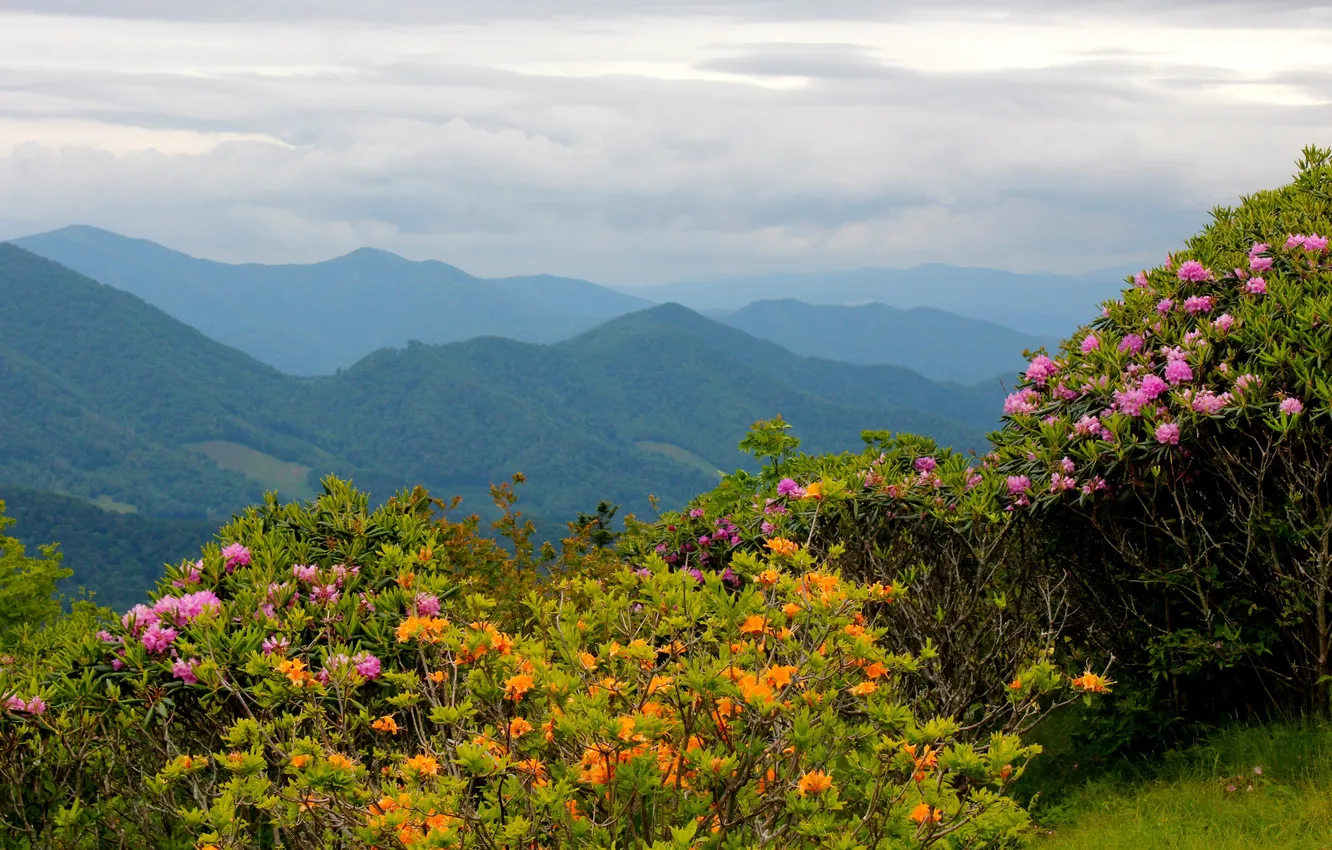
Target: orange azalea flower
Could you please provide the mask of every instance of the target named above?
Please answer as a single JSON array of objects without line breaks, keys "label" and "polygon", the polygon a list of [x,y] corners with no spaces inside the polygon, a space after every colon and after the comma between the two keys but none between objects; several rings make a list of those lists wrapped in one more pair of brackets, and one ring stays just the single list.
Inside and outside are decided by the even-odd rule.
[{"label": "orange azalea flower", "polygon": [[866,667],[864,671],[866,676],[871,680],[881,678],[888,672],[888,668],[878,662],[873,662]]},{"label": "orange azalea flower", "polygon": [[813,482],[805,487],[805,498],[819,500],[823,498],[823,486],[822,482]]},{"label": "orange azalea flower", "polygon": [[910,814],[910,820],[918,824],[923,824],[927,822],[937,822],[941,820],[942,816],[942,811],[932,807],[927,803],[922,802],[915,807]]},{"label": "orange azalea flower", "polygon": [[432,756],[423,754],[411,757],[404,762],[404,768],[409,771],[416,774],[428,776],[436,776],[438,773],[438,761]]},{"label": "orange azalea flower", "polygon": [[295,754],[290,759],[290,764],[297,769],[305,767],[311,761],[311,756],[307,754]]},{"label": "orange azalea flower", "polygon": [[1114,683],[1105,677],[1086,671],[1082,676],[1071,681],[1073,687],[1089,693],[1105,693],[1109,692],[1109,686]]},{"label": "orange azalea flower", "polygon": [[532,676],[525,674],[518,674],[506,680],[505,687],[505,698],[516,702],[521,700],[528,691],[532,689],[534,682]]},{"label": "orange azalea flower", "polygon": [[801,611],[801,607],[794,603],[787,603],[783,608],[783,612],[788,620],[792,619]]},{"label": "orange azalea flower", "polygon": [[509,734],[511,738],[517,738],[533,730],[532,723],[521,717],[515,717],[509,721]]},{"label": "orange azalea flower", "polygon": [[654,675],[649,682],[647,689],[647,696],[651,696],[668,687],[673,683],[673,678],[669,676],[658,675]]},{"label": "orange azalea flower", "polygon": [[779,537],[775,537],[766,541],[766,545],[774,554],[783,556],[788,555],[792,555],[800,550],[799,544],[785,538]]},{"label": "orange azalea flower", "polygon": [[769,568],[761,572],[756,579],[759,584],[764,587],[772,587],[778,582],[780,575],[777,570]]},{"label": "orange azalea flower", "polygon": [[335,753],[327,756],[327,761],[329,765],[337,769],[350,770],[354,767],[350,759],[340,754]]},{"label": "orange azalea flower", "polygon": [[284,660],[278,666],[278,671],[287,677],[292,686],[300,687],[314,679],[306,670],[304,661],[298,658]]},{"label": "orange azalea flower", "polygon": [[1020,678],[1015,678],[1007,687],[1011,690],[1019,690],[1024,686]]},{"label": "orange azalea flower", "polygon": [[372,724],[372,728],[378,731],[395,734],[400,730],[395,720],[390,714],[382,716]]},{"label": "orange azalea flower", "polygon": [[413,584],[415,579],[415,573],[410,571],[404,574],[400,574],[396,579],[397,584],[404,589],[410,588]]},{"label": "orange azalea flower", "polygon": [[802,775],[796,784],[800,795],[819,794],[832,788],[833,784],[832,777],[823,771],[813,771]]},{"label": "orange azalea flower", "polygon": [[426,826],[433,830],[435,829],[446,830],[459,820],[456,817],[445,814],[433,813],[426,818],[424,822]]},{"label": "orange azalea flower", "polygon": [[1007,781],[1012,775],[1013,769],[1011,764],[1005,764],[1001,769],[999,773],[1001,781]]},{"label": "orange azalea flower", "polygon": [[581,814],[580,816],[578,805],[576,800],[569,800],[564,804],[572,820],[577,821],[583,820]]},{"label": "orange azalea flower", "polygon": [[761,635],[765,632],[767,625],[765,618],[761,615],[755,614],[747,617],[739,629],[742,634],[755,635]]},{"label": "orange azalea flower", "polygon": [[764,679],[771,686],[775,688],[783,688],[790,684],[794,673],[799,669],[795,666],[785,666],[779,665],[769,668],[764,674]]},{"label": "orange azalea flower", "polygon": [[595,669],[598,663],[597,659],[593,654],[586,652],[579,653],[579,660],[584,668],[590,670]]},{"label": "orange azalea flower", "polygon": [[437,670],[428,674],[428,678],[435,683],[442,683],[448,678],[448,674],[444,671]]},{"label": "orange azalea flower", "polygon": [[866,631],[862,626],[855,624],[850,624],[844,627],[843,632],[852,637],[861,637],[866,635]]},{"label": "orange azalea flower", "polygon": [[398,642],[406,642],[412,639],[419,639],[428,643],[435,643],[442,639],[444,630],[448,627],[449,623],[446,619],[435,617],[421,617],[413,615],[409,617],[396,628],[396,635]]},{"label": "orange azalea flower", "polygon": [[878,687],[877,683],[870,681],[865,681],[848,689],[848,692],[856,696],[867,696],[875,692]]}]

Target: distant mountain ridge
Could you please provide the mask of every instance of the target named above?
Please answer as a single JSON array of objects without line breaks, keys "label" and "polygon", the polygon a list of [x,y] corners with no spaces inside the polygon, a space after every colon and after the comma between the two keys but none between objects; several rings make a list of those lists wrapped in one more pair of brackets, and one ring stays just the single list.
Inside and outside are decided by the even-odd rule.
[{"label": "distant mountain ridge", "polygon": [[851,306],[876,302],[901,309],[924,307],[942,308],[964,317],[996,323],[1036,337],[1061,337],[1096,313],[1096,307],[1105,300],[1119,297],[1123,284],[1110,273],[1092,278],[1038,273],[1025,274],[985,268],[967,268],[938,264],[928,264],[906,269],[865,269],[811,273],[762,275],[660,285],[625,290],[655,301],[675,301],[698,311],[735,311],[756,300],[795,299],[809,304]]},{"label": "distant mountain ridge", "polygon": [[492,279],[478,278],[440,261],[414,262],[385,251],[365,248],[325,262],[302,265],[229,264],[195,258],[153,243],[86,226],[73,226],[12,241],[17,245],[99,281],[138,296],[177,319],[290,375],[330,374],[381,348],[404,345],[410,339],[439,344],[492,334],[535,343],[565,339],[617,315],[650,305],[646,300],[583,281],[546,275]]},{"label": "distant mountain ridge", "polygon": [[857,306],[813,305],[791,299],[756,301],[732,313],[719,316],[718,320],[758,338],[770,340],[798,354],[857,364],[891,364],[905,367],[934,380],[973,383],[1002,374],[1016,374],[1026,364],[1021,352],[1054,343],[1054,339],[1020,333],[1008,327],[927,307],[901,309],[876,303]]},{"label": "distant mountain ridge", "polygon": [[[672,304],[621,316],[569,340],[545,346],[493,337],[377,351],[334,377],[290,377],[194,330],[131,294],[103,285],[13,245],[0,246],[0,398],[0,482],[131,506],[147,516],[205,517],[222,515],[258,498],[264,479],[247,462],[267,459],[285,475],[305,466],[311,483],[328,471],[351,477],[381,498],[411,483],[466,496],[473,508],[481,506],[488,486],[520,470],[530,479],[526,504],[537,515],[562,520],[606,497],[642,513],[652,492],[669,505],[682,502],[716,482],[705,468],[732,469],[748,462],[735,446],[753,420],[783,414],[812,451],[856,450],[862,429],[912,430],[958,446],[979,446],[998,419],[1002,396],[998,381],[975,386],[934,382],[904,368],[845,364],[803,357]],[[235,446],[231,465],[216,451]]]}]

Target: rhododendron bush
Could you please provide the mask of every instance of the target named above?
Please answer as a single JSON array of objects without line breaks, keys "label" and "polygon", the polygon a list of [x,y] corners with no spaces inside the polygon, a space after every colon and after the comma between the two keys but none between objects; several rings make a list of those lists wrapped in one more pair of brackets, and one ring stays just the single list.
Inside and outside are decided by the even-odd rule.
[{"label": "rhododendron bush", "polygon": [[885,614],[898,602],[898,590],[843,574],[836,551],[815,557],[800,542],[773,535],[762,557],[738,552],[723,571],[682,571],[655,554],[626,561],[603,577],[555,570],[544,592],[527,594],[524,617],[499,615],[495,600],[458,585],[456,560],[475,560],[486,547],[434,516],[419,490],[370,512],[364,496],[333,480],[311,506],[265,504],[224,527],[200,560],[169,570],[156,596],[95,633],[92,625],[0,674],[0,689],[17,699],[0,721],[3,821],[35,846],[276,847],[939,847],[1000,846],[1021,834],[1027,816],[1006,794],[1036,751],[1015,734],[1053,706],[1106,688],[1094,673],[1071,681],[1045,659],[1034,660],[1019,682],[999,682],[1001,722],[973,728],[932,707],[923,657],[895,648]]},{"label": "rhododendron bush", "polygon": [[1053,354],[1036,356],[1006,406],[1007,420],[988,463],[1011,483],[1013,510],[1033,513],[1065,546],[1082,590],[1104,614],[1102,634],[1122,658],[1139,661],[1170,682],[1178,710],[1235,704],[1250,710],[1313,701],[1325,710],[1332,665],[1332,442],[1328,416],[1332,393],[1332,251],[1332,151],[1308,149],[1292,184],[1245,198],[1237,208],[1215,209],[1213,223],[1160,266],[1137,274],[1124,295]]}]

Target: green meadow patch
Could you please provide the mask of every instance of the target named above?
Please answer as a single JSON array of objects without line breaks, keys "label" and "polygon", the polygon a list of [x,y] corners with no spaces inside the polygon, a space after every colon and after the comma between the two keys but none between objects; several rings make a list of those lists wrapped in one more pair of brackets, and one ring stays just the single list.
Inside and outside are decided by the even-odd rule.
[{"label": "green meadow patch", "polygon": [[674,444],[652,441],[640,441],[635,443],[638,448],[664,456],[698,470],[706,474],[720,477],[726,474],[712,463],[696,454]]},{"label": "green meadow patch", "polygon": [[263,485],[267,489],[275,489],[285,496],[303,499],[310,499],[317,495],[307,480],[310,467],[286,461],[237,443],[226,441],[206,441],[185,445],[188,449],[206,456],[223,469],[236,472]]}]

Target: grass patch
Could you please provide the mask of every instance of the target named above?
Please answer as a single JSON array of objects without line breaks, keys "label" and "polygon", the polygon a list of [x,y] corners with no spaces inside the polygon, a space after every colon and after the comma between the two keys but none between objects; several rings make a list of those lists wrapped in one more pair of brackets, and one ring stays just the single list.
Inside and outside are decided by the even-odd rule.
[{"label": "grass patch", "polygon": [[314,498],[316,494],[308,480],[309,467],[279,459],[241,444],[227,441],[208,441],[199,443],[187,444],[186,448],[206,456],[221,468],[239,473],[270,490],[276,490],[285,497],[307,500]]},{"label": "grass patch", "polygon": [[114,513],[125,514],[132,514],[137,513],[137,509],[135,505],[117,501],[108,495],[103,494],[94,499],[90,500],[90,503],[105,511]]},{"label": "grass patch", "polygon": [[669,443],[650,441],[640,441],[635,443],[638,448],[665,456],[671,459],[694,468],[706,474],[715,476],[720,479],[725,473],[707,460],[681,447]]},{"label": "grass patch", "polygon": [[1205,743],[1167,754],[1150,766],[1122,766],[1063,794],[1056,803],[1043,808],[1038,799],[1034,813],[1042,828],[1031,846],[1043,850],[1141,850],[1154,847],[1175,850],[1244,850],[1262,848],[1289,850],[1332,850],[1332,724],[1311,722],[1230,729],[1215,733]]}]

